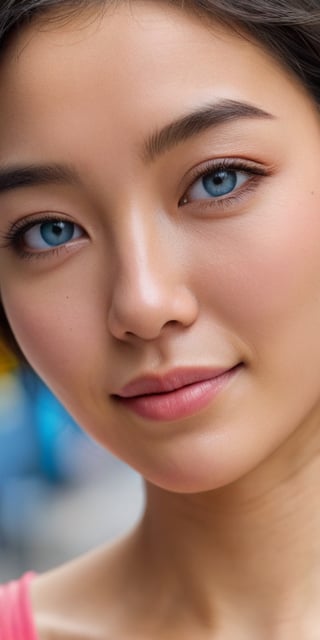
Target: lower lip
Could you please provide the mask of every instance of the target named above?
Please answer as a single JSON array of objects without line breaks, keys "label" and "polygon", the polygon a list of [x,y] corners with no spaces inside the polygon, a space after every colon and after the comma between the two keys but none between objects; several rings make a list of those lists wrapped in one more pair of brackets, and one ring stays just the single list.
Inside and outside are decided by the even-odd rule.
[{"label": "lower lip", "polygon": [[223,374],[212,379],[201,381],[188,385],[167,393],[151,394],[126,398],[117,397],[117,399],[123,406],[141,417],[157,421],[171,421],[187,417],[196,413],[205,407],[214,400],[217,395],[222,391],[236,374],[242,365],[238,365]]}]

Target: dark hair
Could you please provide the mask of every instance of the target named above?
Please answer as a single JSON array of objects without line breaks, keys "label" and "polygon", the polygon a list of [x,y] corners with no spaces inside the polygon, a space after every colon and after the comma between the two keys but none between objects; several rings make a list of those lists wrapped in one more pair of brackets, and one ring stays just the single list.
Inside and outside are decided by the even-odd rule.
[{"label": "dark hair", "polygon": [[[171,5],[195,12],[201,16],[217,20],[252,37],[268,50],[299,79],[318,105],[320,106],[320,0],[165,0]],[[71,19],[81,11],[90,7],[106,7],[116,0],[2,0],[0,10],[0,51],[4,48],[8,39],[17,30],[37,17],[46,14]],[[3,309],[0,304],[0,334],[15,351],[21,355],[13,337]]]}]

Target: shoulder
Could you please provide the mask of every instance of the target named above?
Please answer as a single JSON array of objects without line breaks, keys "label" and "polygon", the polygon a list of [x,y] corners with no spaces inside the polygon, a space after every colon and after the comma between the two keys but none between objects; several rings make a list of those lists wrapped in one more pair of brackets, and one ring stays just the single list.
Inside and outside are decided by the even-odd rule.
[{"label": "shoulder", "polygon": [[119,609],[119,601],[123,601],[124,591],[123,591],[125,568],[127,562],[126,541],[121,541],[113,545],[100,548],[47,573],[38,576],[31,582],[30,596],[34,620],[39,640],[106,640],[110,637],[115,637],[114,633],[117,628],[116,613]]},{"label": "shoulder", "polygon": [[33,581],[30,588],[30,597],[35,625],[37,630],[38,640],[90,640],[102,640],[94,631],[94,622],[91,617],[90,612],[95,591],[94,580],[98,578],[96,574],[94,556],[90,559],[85,556],[36,577]]}]

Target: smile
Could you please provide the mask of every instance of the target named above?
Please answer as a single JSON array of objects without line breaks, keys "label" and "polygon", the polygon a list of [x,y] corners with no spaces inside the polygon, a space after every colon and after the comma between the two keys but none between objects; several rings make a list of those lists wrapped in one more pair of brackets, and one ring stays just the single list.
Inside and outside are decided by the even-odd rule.
[{"label": "smile", "polygon": [[241,363],[229,369],[211,370],[176,370],[161,378],[157,377],[145,376],[125,386],[119,394],[113,396],[122,406],[141,417],[151,420],[160,421],[173,421],[193,415],[210,404],[227,385],[243,365]]}]

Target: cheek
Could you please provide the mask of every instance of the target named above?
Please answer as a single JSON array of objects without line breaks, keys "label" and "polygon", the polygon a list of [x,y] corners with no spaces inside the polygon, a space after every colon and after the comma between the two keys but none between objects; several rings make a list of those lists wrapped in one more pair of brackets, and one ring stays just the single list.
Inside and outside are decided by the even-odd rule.
[{"label": "cheek", "polygon": [[309,199],[299,203],[299,194],[281,201],[281,194],[277,204],[243,217],[229,222],[225,227],[214,231],[209,239],[210,247],[200,246],[202,267],[198,272],[197,286],[208,314],[214,312],[222,323],[226,324],[253,349],[265,347],[269,350],[276,342],[281,346],[291,328],[302,332],[306,338],[309,331],[314,335],[318,324],[320,309],[320,192],[317,197],[310,195]]},{"label": "cheek", "polygon": [[80,388],[84,383],[84,378],[89,378],[90,359],[95,357],[97,350],[92,336],[98,335],[98,327],[97,318],[93,317],[94,304],[90,304],[90,297],[87,298],[85,289],[80,293],[65,291],[58,286],[58,296],[55,291],[49,295],[50,287],[25,287],[16,286],[5,289],[2,293],[3,303],[11,326],[17,340],[27,359],[38,374],[59,396],[66,393],[65,386],[67,381]]}]

